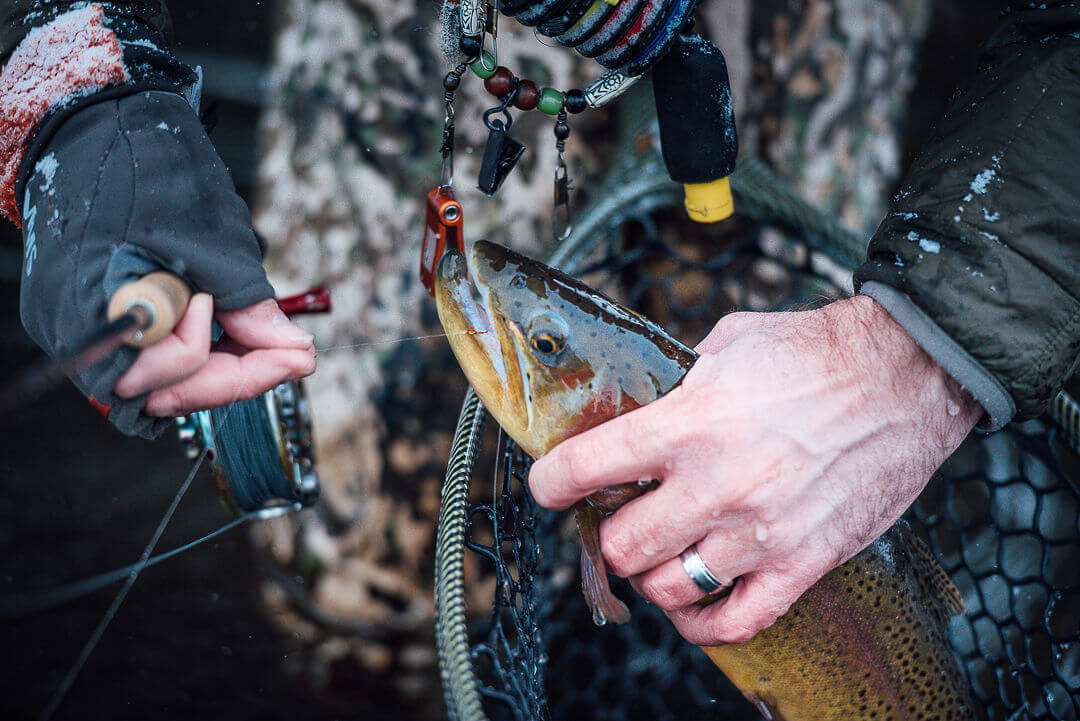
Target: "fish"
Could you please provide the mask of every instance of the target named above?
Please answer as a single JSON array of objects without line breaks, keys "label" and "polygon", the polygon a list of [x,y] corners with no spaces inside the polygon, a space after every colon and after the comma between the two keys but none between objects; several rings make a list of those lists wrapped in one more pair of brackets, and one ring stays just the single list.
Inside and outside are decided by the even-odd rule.
[{"label": "fish", "polygon": [[[697,359],[696,353],[656,324],[569,275],[493,242],[477,241],[468,256],[451,250],[439,262],[434,281],[437,311],[459,365],[491,415],[525,452],[537,459],[568,438],[653,401],[677,387]],[[948,620],[965,608],[959,592],[914,530],[902,519],[857,556],[830,572],[796,601],[780,619],[745,643],[701,648],[767,720],[783,721],[966,721],[975,718],[966,682],[947,640]],[[599,542],[599,522],[624,504],[657,487],[655,479],[613,486],[578,502],[573,508],[582,542],[582,590],[596,623],[629,621],[629,610],[611,591]],[[702,604],[718,601],[723,592],[703,599]]]}]

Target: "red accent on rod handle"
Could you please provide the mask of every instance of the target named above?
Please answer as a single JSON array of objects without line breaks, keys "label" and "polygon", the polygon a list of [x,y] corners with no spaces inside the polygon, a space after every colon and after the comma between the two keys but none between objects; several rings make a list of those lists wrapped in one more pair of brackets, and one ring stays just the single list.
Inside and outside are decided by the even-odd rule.
[{"label": "red accent on rod handle", "polygon": [[332,309],[332,301],[328,289],[324,286],[318,286],[300,294],[279,299],[278,304],[282,311],[288,316],[319,314],[329,313]]},{"label": "red accent on rod handle", "polygon": [[88,400],[92,408],[99,413],[102,417],[107,419],[112,407],[111,405],[105,405],[99,402],[94,396],[90,396]]}]

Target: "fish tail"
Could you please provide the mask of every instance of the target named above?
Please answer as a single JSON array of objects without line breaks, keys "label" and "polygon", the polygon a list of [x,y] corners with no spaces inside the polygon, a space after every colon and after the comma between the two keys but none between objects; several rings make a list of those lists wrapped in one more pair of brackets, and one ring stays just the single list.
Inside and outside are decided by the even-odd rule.
[{"label": "fish tail", "polygon": [[630,618],[629,608],[611,592],[607,576],[606,566],[600,550],[598,525],[601,515],[599,511],[584,502],[580,502],[575,506],[577,523],[582,542],[581,566],[582,580],[582,591],[595,623],[602,626],[609,621],[620,624],[628,622]]}]

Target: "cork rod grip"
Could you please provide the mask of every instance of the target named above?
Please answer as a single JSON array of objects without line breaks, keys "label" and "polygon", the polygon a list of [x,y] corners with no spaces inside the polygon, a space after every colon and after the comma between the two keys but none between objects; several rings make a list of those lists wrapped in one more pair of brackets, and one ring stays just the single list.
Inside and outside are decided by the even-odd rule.
[{"label": "cork rod grip", "polygon": [[108,314],[110,322],[127,313],[135,313],[143,323],[141,331],[128,341],[128,345],[139,348],[144,348],[157,343],[169,335],[186,311],[192,293],[185,281],[170,272],[158,271],[147,275],[120,288],[109,301]]}]

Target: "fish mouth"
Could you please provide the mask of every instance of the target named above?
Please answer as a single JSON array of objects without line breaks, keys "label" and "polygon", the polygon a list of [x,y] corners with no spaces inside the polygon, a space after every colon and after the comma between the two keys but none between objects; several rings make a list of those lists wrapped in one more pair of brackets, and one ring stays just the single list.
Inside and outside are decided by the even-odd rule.
[{"label": "fish mouth", "polygon": [[513,330],[513,323],[497,310],[497,298],[485,281],[486,264],[490,262],[480,241],[474,246],[471,256],[472,262],[467,264],[464,254],[455,250],[447,251],[438,264],[434,279],[435,298],[439,317],[452,349],[468,380],[487,408],[510,435],[517,440],[526,433],[529,425],[526,381]]}]

